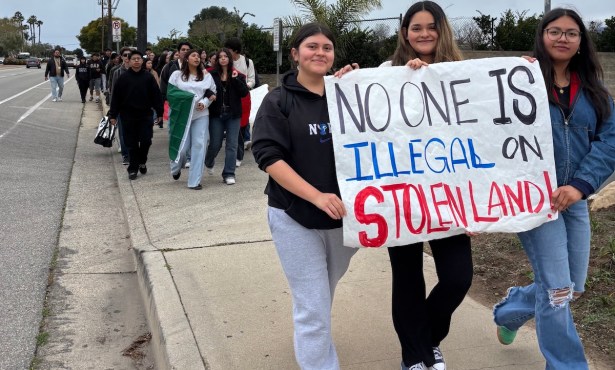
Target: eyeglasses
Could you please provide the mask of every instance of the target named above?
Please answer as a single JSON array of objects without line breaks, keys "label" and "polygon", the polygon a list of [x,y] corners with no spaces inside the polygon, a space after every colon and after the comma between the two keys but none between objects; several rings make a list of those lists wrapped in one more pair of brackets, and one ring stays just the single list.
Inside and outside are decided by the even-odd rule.
[{"label": "eyeglasses", "polygon": [[126,53],[121,55],[124,57],[129,57],[130,55],[130,53]]},{"label": "eyeglasses", "polygon": [[181,48],[180,51],[185,52],[189,51],[191,49],[187,48]]},{"label": "eyeglasses", "polygon": [[562,34],[564,34],[566,39],[571,42],[575,42],[576,41],[580,38],[581,32],[576,30],[570,30],[564,31],[558,28],[549,28],[544,30],[547,34],[548,39],[552,41],[556,41],[560,39]]}]

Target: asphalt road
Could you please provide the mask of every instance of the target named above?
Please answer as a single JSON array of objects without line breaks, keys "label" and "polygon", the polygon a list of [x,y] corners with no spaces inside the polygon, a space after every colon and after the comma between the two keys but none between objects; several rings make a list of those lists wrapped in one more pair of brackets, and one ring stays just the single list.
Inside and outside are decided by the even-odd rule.
[{"label": "asphalt road", "polygon": [[34,354],[52,256],[57,245],[69,180],[73,164],[77,135],[81,118],[82,106],[74,78],[67,80],[62,102],[55,103],[50,100],[50,82],[44,82],[44,69],[27,69],[23,67],[0,66],[0,333],[0,369],[27,369]]}]

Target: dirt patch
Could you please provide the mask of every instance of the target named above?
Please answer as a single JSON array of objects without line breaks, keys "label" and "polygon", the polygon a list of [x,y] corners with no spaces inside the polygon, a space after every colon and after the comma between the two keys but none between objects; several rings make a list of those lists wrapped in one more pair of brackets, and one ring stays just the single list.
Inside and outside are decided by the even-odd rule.
[{"label": "dirt patch", "polygon": [[140,336],[134,341],[126,348],[122,351],[122,355],[131,358],[136,368],[140,370],[149,370],[155,368],[153,360],[150,355],[150,350],[149,346],[151,339],[151,333],[147,333]]},{"label": "dirt patch", "polygon": [[[573,316],[587,353],[590,358],[609,364],[615,364],[615,205],[607,208],[591,211],[592,241],[586,293],[579,299],[572,303]],[[514,285],[524,285],[532,282],[533,278],[532,270],[518,238],[513,234],[483,234],[473,237],[474,279],[469,296],[485,305],[491,306],[500,301],[506,293],[507,288]]]}]

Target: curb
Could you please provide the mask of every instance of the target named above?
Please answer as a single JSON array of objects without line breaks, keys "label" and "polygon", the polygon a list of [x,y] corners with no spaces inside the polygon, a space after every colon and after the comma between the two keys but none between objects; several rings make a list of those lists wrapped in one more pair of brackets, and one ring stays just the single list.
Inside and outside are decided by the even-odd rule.
[{"label": "curb", "polygon": [[[155,365],[160,369],[207,369],[202,357],[174,281],[163,252],[157,249],[151,242],[143,221],[142,216],[132,183],[127,180],[125,168],[120,164],[117,152],[117,147],[113,146],[111,150],[119,187],[123,203],[123,208],[128,224],[140,289],[152,338],[150,343],[153,349]],[[103,99],[102,104],[103,114],[109,110]]]}]

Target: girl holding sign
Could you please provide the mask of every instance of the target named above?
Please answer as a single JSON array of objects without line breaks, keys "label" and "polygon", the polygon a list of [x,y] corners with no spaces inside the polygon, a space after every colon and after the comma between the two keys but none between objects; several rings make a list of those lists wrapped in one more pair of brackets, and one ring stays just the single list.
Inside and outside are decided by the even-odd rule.
[{"label": "girl holding sign", "polygon": [[541,351],[546,360],[547,369],[588,369],[583,347],[574,324],[569,303],[583,293],[587,274],[590,251],[590,224],[586,199],[615,171],[615,108],[611,97],[601,82],[602,70],[590,37],[580,16],[574,10],[558,8],[547,13],[539,25],[536,33],[534,54],[540,65],[548,91],[558,189],[553,192],[551,199],[552,210],[561,212],[558,219],[518,235],[531,263],[535,277],[534,283],[527,286],[510,288],[507,297],[494,307],[494,319],[498,327],[497,332],[499,341],[506,345],[512,343],[519,328],[531,318],[536,317],[536,330]]},{"label": "girl holding sign", "polygon": [[[393,321],[402,349],[401,370],[420,370],[424,369],[443,370],[447,368],[439,345],[449,332],[452,314],[461,303],[470,287],[472,281],[473,269],[470,238],[466,235],[457,235],[429,241],[436,268],[438,282],[427,297],[423,269],[423,243],[388,248],[392,270],[392,309]],[[405,14],[398,35],[397,47],[391,61],[384,62],[381,66],[408,66],[416,70],[431,63],[457,61],[463,59],[454,39],[452,29],[441,7],[432,1],[421,1],[412,5]]]},{"label": "girl holding sign", "polygon": [[[284,75],[280,86],[266,95],[257,113],[254,125],[252,151],[259,168],[270,174],[266,190],[268,197],[268,220],[273,240],[292,293],[295,355],[301,369],[339,370],[338,359],[331,335],[331,308],[336,285],[347,269],[351,258],[358,249],[345,247],[342,243],[342,219],[346,214],[336,179],[335,164],[325,89],[324,77],[331,70],[334,60],[334,36],[328,28],[315,22],[303,26],[298,30],[292,43],[291,57],[298,69]],[[312,134],[306,128],[315,122],[319,124],[318,134]],[[354,68],[348,65],[336,73],[338,77]]]}]

